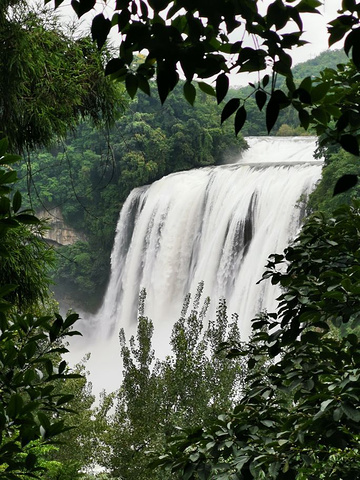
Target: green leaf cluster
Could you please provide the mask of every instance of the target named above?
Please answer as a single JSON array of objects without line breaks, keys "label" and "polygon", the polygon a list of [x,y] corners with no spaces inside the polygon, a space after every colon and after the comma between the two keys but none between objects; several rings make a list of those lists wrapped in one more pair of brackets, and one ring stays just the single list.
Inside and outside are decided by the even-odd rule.
[{"label": "green leaf cluster", "polygon": [[[272,61],[274,72],[286,75],[291,74],[291,58],[285,51],[305,43],[301,38],[303,30],[300,14],[305,12],[316,13],[321,2],[304,0],[297,3],[276,0],[269,5],[265,16],[259,12],[257,3],[250,0],[239,2],[231,1],[224,4],[217,4],[195,1],[191,5],[181,0],[174,2],[166,1],[137,4],[131,0],[117,3],[111,21],[102,14],[96,16],[93,22],[92,31],[93,37],[101,47],[111,28],[116,26],[122,35],[120,46],[120,55],[110,63],[106,72],[117,79],[125,82],[129,94],[133,96],[140,87],[146,94],[150,90],[149,81],[156,71],[156,81],[160,99],[163,103],[168,95],[178,84],[180,67],[187,80],[185,94],[191,104],[197,91],[189,85],[196,78],[203,80],[214,76],[222,78],[221,90],[226,92],[225,76],[234,69],[244,72],[261,71],[266,69],[268,63]],[[258,37],[257,47],[243,46],[241,41],[233,40],[231,34],[241,27],[248,34]],[[85,0],[79,0],[75,9],[80,17],[93,7]],[[133,64],[136,53],[148,52],[139,66]],[[288,23],[292,25],[291,33],[283,33],[283,29]],[[220,82],[217,86],[218,98],[223,96],[219,90]],[[231,61],[227,61],[226,54],[231,54]]]},{"label": "green leaf cluster", "polygon": [[[0,251],[1,266],[0,303],[0,477],[7,479],[20,479],[26,474],[33,476],[39,470],[38,456],[30,443],[38,441],[51,442],[55,436],[67,430],[63,421],[58,418],[59,413],[65,410],[72,395],[66,394],[60,389],[56,392],[54,382],[79,376],[68,372],[67,361],[61,360],[60,355],[67,352],[62,342],[66,337],[79,334],[72,328],[79,315],[73,313],[64,319],[58,313],[50,316],[34,314],[34,309],[39,310],[38,302],[45,295],[46,276],[42,277],[38,269],[47,264],[44,258],[37,266],[36,248],[40,256],[45,247],[39,244],[31,227],[40,223],[30,210],[21,210],[22,198],[18,191],[12,196],[13,182],[17,180],[16,172],[8,166],[18,160],[17,156],[6,154],[8,143],[4,138],[0,142],[0,238],[2,247]],[[21,265],[22,260],[27,262],[26,266]]]},{"label": "green leaf cluster", "polygon": [[[239,104],[245,109],[246,117],[244,113],[240,114],[242,118],[246,120],[241,129],[243,135],[255,136],[268,134],[266,126],[266,114],[271,119],[270,114],[265,107],[270,99],[271,95],[270,75],[265,75],[262,81],[258,84],[251,83],[246,87],[229,90],[226,99],[236,98],[241,101]],[[316,57],[293,67],[292,72],[294,84],[299,87],[305,77],[317,78],[322,70],[329,69],[336,70],[338,64],[346,63],[347,59],[346,54],[341,50],[329,50],[322,53]],[[299,114],[296,109],[283,108],[279,110],[277,118],[272,129],[272,134],[289,136],[311,134],[311,129],[305,130],[301,125]],[[278,78],[277,80],[276,87],[281,90],[286,90],[286,82]],[[236,115],[234,118],[234,126],[236,129]]]},{"label": "green leaf cluster", "polygon": [[140,300],[140,313],[136,340],[133,336],[127,344],[123,330],[120,334],[121,354],[123,365],[123,380],[116,399],[116,412],[110,419],[109,427],[104,439],[113,453],[105,455],[101,463],[110,471],[112,476],[129,480],[143,478],[154,480],[172,478],[149,465],[153,451],[163,449],[169,436],[181,434],[198,423],[214,420],[223,409],[228,409],[232,406],[242,384],[246,369],[244,361],[239,358],[229,361],[225,355],[217,352],[218,345],[223,341],[240,341],[236,317],[228,319],[225,300],[219,303],[216,317],[206,326],[205,320],[210,299],[201,300],[203,284],[200,284],[192,303],[190,296],[186,298],[180,319],[174,324],[171,339],[171,354],[162,360],[156,359],[152,345],[152,336],[154,328],[151,320],[143,316],[144,292]]},{"label": "green leaf cluster", "polygon": [[77,38],[70,32],[66,33],[59,19],[46,8],[31,6],[24,1],[2,2],[0,9],[0,131],[8,137],[12,149],[21,152],[37,147],[47,145],[56,137],[64,137],[69,130],[74,128],[82,117],[88,116],[96,123],[110,123],[116,114],[116,102],[120,100],[118,90],[114,84],[103,76],[103,64],[106,60],[106,50],[100,53],[89,38]]},{"label": "green leaf cluster", "polygon": [[360,202],[355,202],[350,206],[341,206],[329,220],[321,215],[314,215],[308,219],[295,243],[286,249],[284,255],[271,255],[263,278],[282,287],[277,313],[263,313],[253,320],[253,337],[246,346],[225,344],[230,356],[246,356],[248,369],[245,381],[246,388],[234,410],[220,416],[199,429],[172,439],[168,444],[167,453],[159,458],[158,463],[187,479],[253,479],[303,479],[316,478],[349,480],[358,477],[360,462],[358,446],[360,426],[359,356],[360,352],[358,336],[347,329],[342,337],[334,330],[345,325],[355,326],[359,324],[360,281],[358,264],[359,248],[358,236],[360,212]]},{"label": "green leaf cluster", "polygon": [[[319,135],[326,134],[322,142],[336,142],[349,152],[359,156],[359,113],[357,97],[360,60],[359,38],[360,10],[355,0],[343,1],[337,17],[328,24],[329,48],[340,41],[344,41],[344,51],[348,60],[334,69],[324,68],[318,77],[304,76],[298,86],[294,80],[291,51],[308,43],[303,38],[303,18],[304,14],[319,15],[320,0],[275,0],[266,5],[266,12],[261,11],[261,2],[250,0],[240,2],[233,0],[221,3],[195,1],[190,4],[184,0],[152,2],[148,4],[131,0],[116,2],[112,17],[107,19],[103,13],[96,15],[92,24],[92,37],[101,49],[112,28],[118,28],[120,42],[119,55],[111,60],[106,67],[106,74],[115,80],[123,82],[131,99],[139,89],[150,95],[150,82],[154,76],[159,97],[163,104],[179,82],[180,74],[185,75],[184,95],[190,104],[194,103],[198,91],[195,84],[203,91],[216,96],[218,103],[225,99],[229,86],[228,75],[233,72],[240,73],[259,72],[259,82],[250,85],[258,111],[264,110],[266,131],[270,133],[275,126],[281,112],[291,107],[295,110],[300,124],[305,130],[312,129]],[[235,113],[235,133],[239,132],[246,122],[247,114],[244,102],[238,97],[228,100],[222,111],[222,122]],[[91,10],[93,3],[86,0],[74,1],[74,8],[79,18]],[[210,78],[215,78],[215,89],[208,83]]]}]

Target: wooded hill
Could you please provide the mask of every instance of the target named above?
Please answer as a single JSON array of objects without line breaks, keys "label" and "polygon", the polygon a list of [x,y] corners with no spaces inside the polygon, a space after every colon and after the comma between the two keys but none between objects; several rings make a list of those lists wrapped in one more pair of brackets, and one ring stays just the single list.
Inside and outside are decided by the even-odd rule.
[{"label": "wooded hill", "polygon": [[58,266],[54,273],[55,291],[60,295],[80,300],[82,308],[96,308],[101,300],[108,279],[110,258],[118,215],[124,201],[133,188],[150,183],[172,172],[221,163],[237,157],[246,144],[241,136],[236,138],[230,124],[220,127],[219,122],[220,111],[214,99],[203,95],[194,108],[187,103],[179,88],[168,100],[163,108],[157,99],[141,95],[129,103],[125,111],[120,113],[111,131],[101,131],[91,126],[90,122],[82,123],[71,138],[47,151],[41,151],[30,155],[31,173],[30,179],[27,164],[21,166],[23,180],[22,191],[28,193],[29,202],[36,211],[47,210],[50,216],[53,208],[60,207],[66,223],[86,235],[88,242],[82,241],[58,249]]}]

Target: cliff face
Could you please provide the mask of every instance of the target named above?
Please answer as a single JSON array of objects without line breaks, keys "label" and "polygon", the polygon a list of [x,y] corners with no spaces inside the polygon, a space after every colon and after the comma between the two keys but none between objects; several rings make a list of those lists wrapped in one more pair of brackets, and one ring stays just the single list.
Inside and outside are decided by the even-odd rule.
[{"label": "cliff face", "polygon": [[55,246],[71,245],[78,241],[85,241],[87,240],[85,235],[69,226],[65,223],[63,216],[59,207],[58,207],[47,210],[48,211],[43,210],[37,213],[38,218],[42,219],[46,219],[50,228],[44,234],[44,239]]}]

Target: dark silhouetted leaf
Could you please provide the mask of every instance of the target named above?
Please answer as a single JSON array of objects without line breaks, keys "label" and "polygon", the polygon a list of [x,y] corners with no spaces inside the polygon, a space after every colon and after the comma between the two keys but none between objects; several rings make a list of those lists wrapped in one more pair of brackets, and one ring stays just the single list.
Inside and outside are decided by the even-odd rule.
[{"label": "dark silhouetted leaf", "polygon": [[317,103],[318,102],[325,97],[330,88],[330,83],[328,82],[323,82],[312,88],[311,93],[311,98],[313,103]]},{"label": "dark silhouetted leaf", "polygon": [[343,131],[348,125],[349,123],[349,112],[347,111],[345,111],[339,118],[336,124],[336,127],[339,132]]},{"label": "dark silhouetted leaf", "polygon": [[21,207],[22,201],[22,197],[19,191],[16,191],[13,198],[13,209],[16,214]]},{"label": "dark silhouetted leaf", "polygon": [[46,415],[42,412],[37,412],[37,416],[41,425],[46,429],[49,429],[50,427],[50,421],[47,415]]},{"label": "dark silhouetted leaf", "polygon": [[200,89],[201,90],[205,93],[212,96],[216,96],[216,93],[213,87],[208,84],[204,82],[198,82],[198,85]]},{"label": "dark silhouetted leaf", "polygon": [[310,121],[310,116],[308,112],[305,110],[303,109],[299,111],[299,119],[302,127],[306,130],[308,129]]},{"label": "dark silhouetted leaf", "polygon": [[265,92],[261,90],[257,90],[259,91],[256,91],[255,96],[256,103],[260,111],[261,111],[265,104],[267,99],[267,96]]},{"label": "dark silhouetted leaf", "polygon": [[359,146],[357,138],[354,136],[349,134],[345,134],[340,137],[340,144],[344,150],[354,155],[359,156]]},{"label": "dark silhouetted leaf", "polygon": [[31,471],[35,466],[37,460],[37,456],[35,454],[31,453],[29,453],[26,458],[25,461],[25,463],[26,469]]},{"label": "dark silhouetted leaf", "polygon": [[7,285],[0,287],[0,297],[2,297],[15,290],[16,290],[17,287],[18,286],[9,284],[10,285]]},{"label": "dark silhouetted leaf", "polygon": [[355,408],[351,405],[345,402],[341,405],[341,408],[345,415],[350,419],[356,422],[359,422],[360,420],[360,411]]},{"label": "dark silhouetted leaf", "polygon": [[301,88],[297,88],[293,93],[293,97],[295,98],[299,98],[301,102],[307,104],[311,105],[311,95],[308,90]]},{"label": "dark silhouetted leaf", "polygon": [[360,30],[358,29],[357,29],[352,32],[354,36],[354,42],[352,48],[352,59],[354,63],[358,70],[360,69]]},{"label": "dark silhouetted leaf", "polygon": [[160,100],[163,105],[168,95],[175,87],[178,82],[179,77],[173,66],[168,67],[162,65],[158,65],[157,74],[157,84],[159,96]]},{"label": "dark silhouetted leaf", "polygon": [[108,35],[112,26],[111,21],[105,18],[103,14],[98,14],[100,15],[95,16],[92,22],[91,31],[92,37],[94,41],[96,41],[97,45],[99,49],[103,46],[106,41]]},{"label": "dark silhouetted leaf", "polygon": [[269,101],[266,108],[266,126],[269,134],[275,124],[279,114],[280,108],[278,101],[273,97],[269,100]]},{"label": "dark silhouetted leaf", "polygon": [[301,0],[301,1],[297,7],[296,7],[299,12],[316,13],[317,13],[316,8],[322,5],[322,2],[318,0]]},{"label": "dark silhouetted leaf", "polygon": [[294,81],[292,77],[287,76],[286,81],[286,85],[289,91],[289,92],[293,92],[297,89],[296,88]]},{"label": "dark silhouetted leaf", "polygon": [[286,24],[289,19],[289,12],[283,4],[282,2],[274,2],[269,5],[267,12],[267,16],[266,16],[269,27],[275,24],[276,29],[282,29]]},{"label": "dark silhouetted leaf", "polygon": [[339,194],[345,192],[356,185],[358,181],[358,179],[357,175],[351,174],[346,174],[339,178],[334,188],[333,195],[334,196]]},{"label": "dark silhouetted leaf", "polygon": [[0,157],[3,157],[5,155],[8,148],[9,142],[8,144],[8,139],[5,137],[0,140]]},{"label": "dark silhouetted leaf", "polygon": [[112,58],[107,64],[105,70],[105,76],[116,73],[125,66],[125,62],[122,59],[118,58]]},{"label": "dark silhouetted leaf", "polygon": [[15,182],[17,179],[17,175],[16,171],[10,171],[8,172],[2,173],[0,179],[0,184],[6,184]]},{"label": "dark silhouetted leaf", "polygon": [[95,6],[96,0],[82,0],[78,1],[76,0],[72,0],[71,4],[74,10],[79,18],[89,11]]},{"label": "dark silhouetted leaf", "polygon": [[329,47],[341,40],[350,29],[351,31],[351,21],[352,17],[348,15],[338,16],[334,21],[329,22],[329,26],[328,30],[329,34],[329,39],[328,41]]},{"label": "dark silhouetted leaf", "polygon": [[21,413],[21,411],[23,404],[23,400],[20,394],[13,394],[10,399],[7,408],[7,413],[10,418],[13,418],[17,416]]},{"label": "dark silhouetted leaf", "polygon": [[222,73],[224,74],[219,75],[216,80],[216,94],[218,105],[224,99],[228,91],[229,85],[229,80],[226,74]]},{"label": "dark silhouetted leaf", "polygon": [[342,0],[342,4],[343,8],[348,10],[352,12],[356,9],[356,4],[355,0]]},{"label": "dark silhouetted leaf", "polygon": [[246,120],[247,113],[244,106],[242,106],[237,110],[234,123],[235,127],[235,134],[238,135],[238,134],[242,128]]},{"label": "dark silhouetted leaf", "polygon": [[64,405],[66,403],[70,402],[74,397],[75,396],[71,394],[67,394],[62,396],[58,399],[58,400],[56,404],[57,406]]},{"label": "dark silhouetted leaf", "polygon": [[36,217],[34,215],[24,214],[20,214],[16,216],[16,220],[24,224],[30,224],[28,225],[35,224],[39,224],[40,222],[40,220]]},{"label": "dark silhouetted leaf", "polygon": [[322,108],[323,107],[319,107],[312,110],[312,114],[313,118],[317,120],[320,124],[327,125],[327,123],[329,119],[326,109]]},{"label": "dark silhouetted leaf", "polygon": [[281,90],[275,90],[272,94],[272,99],[279,104],[279,107],[280,109],[285,107],[289,105],[290,103],[290,101],[286,94]]},{"label": "dark silhouetted leaf", "polygon": [[10,154],[6,154],[0,158],[0,164],[5,165],[7,165],[18,162],[22,160],[22,157],[17,155]]},{"label": "dark silhouetted leaf", "polygon": [[151,92],[150,91],[150,87],[149,83],[147,79],[140,75],[138,77],[138,85],[139,89],[145,93],[146,95],[150,96]]},{"label": "dark silhouetted leaf", "polygon": [[183,88],[184,95],[186,100],[193,106],[196,96],[196,90],[194,86],[191,82],[185,82]]},{"label": "dark silhouetted leaf", "polygon": [[125,80],[125,84],[127,92],[131,98],[135,98],[134,97],[136,94],[138,87],[138,81],[137,76],[131,73],[129,74],[127,74]]},{"label": "dark silhouetted leaf", "polygon": [[121,32],[128,26],[131,16],[131,15],[130,11],[126,9],[122,9],[119,14],[115,17],[116,13],[113,17],[113,19],[112,24],[117,23],[119,32]]},{"label": "dark silhouetted leaf", "polygon": [[239,108],[240,104],[240,99],[236,98],[232,98],[234,99],[229,100],[222,111],[221,118],[221,123],[222,123],[228,118]]},{"label": "dark silhouetted leaf", "polygon": [[116,0],[115,7],[116,10],[124,10],[122,9],[128,8],[129,4],[130,4],[130,0]]}]

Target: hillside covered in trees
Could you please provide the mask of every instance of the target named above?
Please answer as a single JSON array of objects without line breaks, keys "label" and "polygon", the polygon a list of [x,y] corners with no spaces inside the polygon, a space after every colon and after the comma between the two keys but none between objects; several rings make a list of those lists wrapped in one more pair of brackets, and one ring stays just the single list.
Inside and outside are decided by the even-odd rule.
[{"label": "hillside covered in trees", "polygon": [[[172,172],[235,160],[246,145],[241,137],[236,138],[231,123],[225,122],[221,127],[219,120],[220,110],[214,99],[203,94],[196,99],[194,108],[184,99],[181,84],[169,97],[163,107],[158,98],[140,94],[133,100],[123,101],[115,125],[110,129],[99,129],[84,121],[63,143],[55,145],[50,149],[31,153],[28,164],[21,167],[23,193],[28,195],[29,203],[36,211],[46,210],[49,218],[56,207],[60,207],[66,223],[84,234],[85,240],[58,249],[58,265],[53,275],[56,293],[61,297],[77,298],[83,308],[92,310],[98,307],[108,280],[110,255],[113,243],[116,224],[121,206],[133,188],[150,183]],[[294,68],[295,79],[305,76],[316,76],[322,68],[334,68],[344,57],[343,51],[328,51],[315,58]],[[248,115],[243,135],[267,135],[263,113],[258,111],[254,98],[250,97],[246,101]],[[305,134],[294,111],[281,112],[273,132],[282,135]],[[239,94],[245,99],[249,93],[249,88],[229,92],[228,98]]]},{"label": "hillside covered in trees", "polygon": [[47,210],[50,217],[53,208],[60,207],[67,223],[85,235],[88,240],[58,249],[58,267],[54,276],[55,283],[60,285],[63,294],[82,300],[83,308],[95,308],[100,302],[108,279],[110,256],[119,212],[124,201],[133,188],[151,183],[165,175],[173,172],[231,161],[238,157],[246,144],[242,137],[236,138],[230,125],[221,128],[218,121],[219,110],[213,100],[204,95],[193,108],[182,97],[181,91],[175,91],[163,108],[157,99],[141,95],[127,105],[111,130],[100,130],[87,122],[82,123],[75,132],[65,142],[50,149],[31,153],[29,160],[32,169],[29,173],[28,164],[21,165],[22,192],[28,195],[29,203],[36,211]]}]

